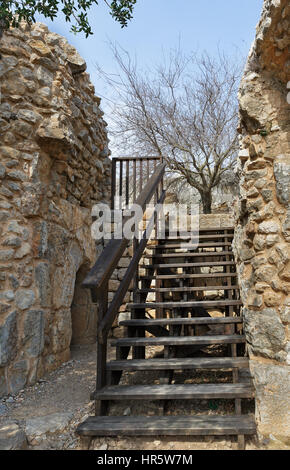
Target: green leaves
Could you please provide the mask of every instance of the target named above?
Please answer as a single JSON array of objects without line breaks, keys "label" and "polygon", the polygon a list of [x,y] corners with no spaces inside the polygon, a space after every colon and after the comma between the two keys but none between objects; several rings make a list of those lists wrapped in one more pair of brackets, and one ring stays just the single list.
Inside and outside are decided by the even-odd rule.
[{"label": "green leaves", "polygon": [[[19,27],[20,22],[24,20],[29,24],[34,23],[36,13],[52,20],[62,11],[66,21],[72,24],[71,29],[74,33],[83,33],[87,36],[94,34],[89,23],[88,14],[94,4],[98,5],[98,0],[23,0],[19,1],[7,0],[0,0],[0,29],[8,29],[10,26],[15,27]],[[110,2],[104,0],[109,7],[111,16],[120,23],[121,27],[125,27],[132,18],[134,6],[137,0],[114,0]]]},{"label": "green leaves", "polygon": [[111,12],[112,17],[117,21],[120,22],[122,28],[127,25],[128,21],[132,19],[132,15],[134,6],[135,5],[137,0],[113,0],[110,7],[112,11]]}]

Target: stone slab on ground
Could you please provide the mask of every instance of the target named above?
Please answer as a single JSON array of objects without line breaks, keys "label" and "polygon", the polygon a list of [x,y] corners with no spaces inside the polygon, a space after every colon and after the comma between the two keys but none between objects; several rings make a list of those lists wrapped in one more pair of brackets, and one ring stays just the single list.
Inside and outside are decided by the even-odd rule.
[{"label": "stone slab on ground", "polygon": [[0,427],[0,450],[23,450],[27,448],[27,440],[24,431],[20,428],[16,422],[9,421],[1,424]]},{"label": "stone slab on ground", "polygon": [[27,419],[25,429],[28,441],[30,444],[34,441],[39,441],[45,438],[47,434],[51,434],[61,432],[66,428],[73,417],[73,413],[69,412],[65,412],[61,413],[53,413],[48,415]]}]

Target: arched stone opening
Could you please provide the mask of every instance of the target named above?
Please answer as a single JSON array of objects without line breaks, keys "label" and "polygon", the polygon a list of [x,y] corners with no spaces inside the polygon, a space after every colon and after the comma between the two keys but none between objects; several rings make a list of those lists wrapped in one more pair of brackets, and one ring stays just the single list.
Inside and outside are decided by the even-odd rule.
[{"label": "arched stone opening", "polygon": [[97,332],[97,306],[92,303],[90,292],[89,290],[82,287],[82,283],[89,270],[89,266],[85,264],[79,268],[76,274],[75,286],[73,298],[71,306],[71,315],[72,329],[71,346],[87,344],[92,344],[96,342]]}]

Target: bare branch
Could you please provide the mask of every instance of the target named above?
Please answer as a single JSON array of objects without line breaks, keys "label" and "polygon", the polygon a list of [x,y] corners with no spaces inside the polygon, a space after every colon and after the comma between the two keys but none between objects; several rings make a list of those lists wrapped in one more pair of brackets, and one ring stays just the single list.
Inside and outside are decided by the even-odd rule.
[{"label": "bare branch", "polygon": [[224,177],[233,172],[237,151],[237,130],[238,116],[237,91],[242,70],[241,61],[227,58],[224,53],[219,52],[216,58],[212,58],[206,52],[200,55],[192,54],[188,57],[184,56],[180,47],[170,53],[168,60],[153,69],[138,70],[136,60],[132,60],[127,52],[118,46],[111,45],[115,60],[119,70],[117,75],[109,76],[99,69],[99,72],[116,94],[117,105],[111,108],[112,123],[111,131],[115,144],[124,154],[135,153],[141,156],[150,153],[164,155],[168,164],[168,169],[174,177],[186,182],[200,193],[205,212],[210,212],[212,189],[232,179]]}]

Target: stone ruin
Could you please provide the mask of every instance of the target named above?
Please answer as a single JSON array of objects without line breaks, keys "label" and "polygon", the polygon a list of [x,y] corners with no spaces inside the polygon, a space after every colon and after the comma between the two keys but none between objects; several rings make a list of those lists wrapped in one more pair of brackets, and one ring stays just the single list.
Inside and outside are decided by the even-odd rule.
[{"label": "stone ruin", "polygon": [[235,255],[237,260],[242,300],[244,305],[244,324],[250,357],[251,371],[256,391],[256,416],[259,435],[289,442],[290,430],[289,407],[290,386],[289,375],[289,366],[290,264],[290,131],[289,109],[290,101],[289,88],[290,68],[289,51],[290,5],[288,0],[265,0],[261,19],[258,25],[255,41],[250,52],[239,93],[240,109],[240,151],[239,155],[240,175],[240,199],[236,217],[235,244]]},{"label": "stone ruin", "polygon": [[110,164],[106,126],[100,106],[100,99],[96,96],[88,75],[85,71],[86,65],[75,49],[62,37],[49,31],[45,25],[37,23],[30,28],[10,29],[0,41],[0,66],[1,88],[0,119],[0,396],[16,392],[69,359],[71,344],[96,342],[96,307],[91,304],[89,291],[79,288],[83,278],[96,259],[96,249],[91,237],[91,206],[99,201],[108,202],[110,195]]},{"label": "stone ruin", "polygon": [[[110,165],[106,125],[86,69],[86,64],[73,47],[61,36],[49,32],[46,26],[38,23],[30,28],[26,27],[6,32],[0,43],[1,102],[0,107],[0,396],[18,391],[69,359],[71,344],[95,343],[97,313],[88,292],[80,288],[83,277],[95,260],[98,251],[91,237],[91,206],[97,202],[108,202],[110,194]],[[239,155],[240,197],[235,216],[236,226],[234,248],[244,309],[245,328],[252,375],[256,392],[256,418],[259,436],[289,442],[289,344],[287,340],[290,305],[289,289],[290,285],[290,211],[289,88],[289,43],[290,8],[288,0],[265,0],[262,16],[249,57],[240,89],[240,150]],[[110,281],[110,300],[118,287],[131,255],[129,250]],[[119,335],[117,323],[111,334]],[[125,303],[120,314],[127,315]]]}]

